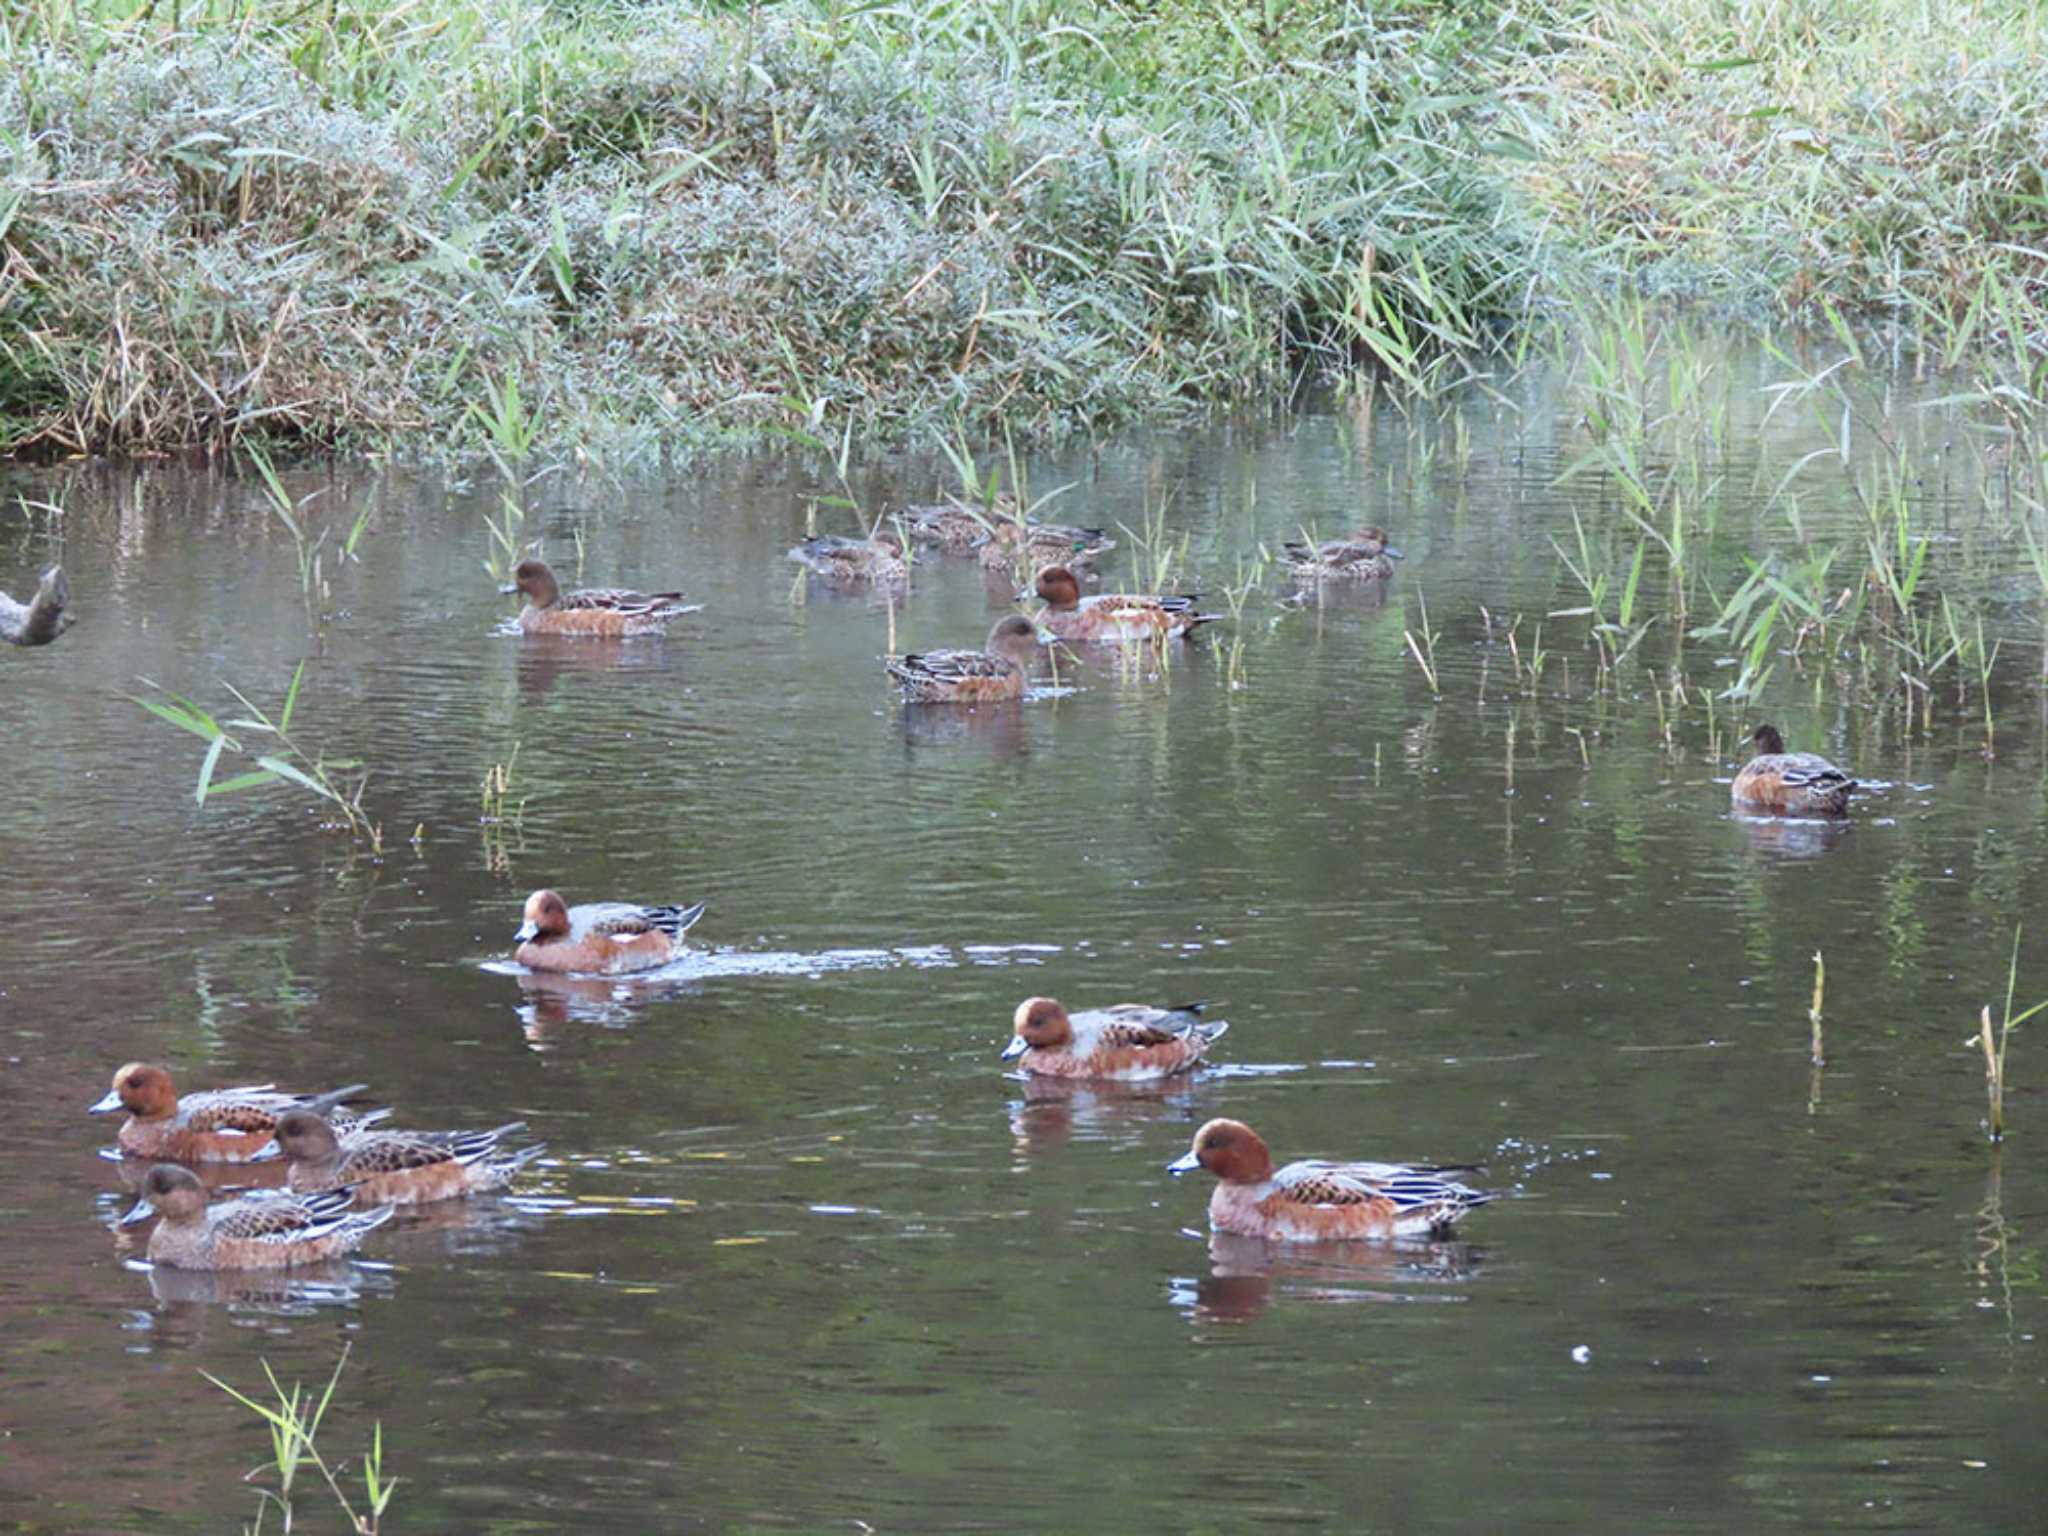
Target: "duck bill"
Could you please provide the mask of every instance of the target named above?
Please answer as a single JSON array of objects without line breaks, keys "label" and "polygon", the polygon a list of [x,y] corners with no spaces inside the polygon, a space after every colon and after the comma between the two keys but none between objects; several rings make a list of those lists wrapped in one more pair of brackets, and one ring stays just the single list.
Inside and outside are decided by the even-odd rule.
[{"label": "duck bill", "polygon": [[155,1207],[146,1199],[141,1199],[114,1224],[118,1227],[127,1227],[141,1224],[156,1214]]},{"label": "duck bill", "polygon": [[1175,1175],[1183,1174],[1197,1169],[1200,1165],[1198,1154],[1192,1150],[1165,1166],[1168,1172]]},{"label": "duck bill", "polygon": [[1406,558],[1404,552],[1393,546],[1387,545],[1383,547],[1382,553],[1388,558],[1399,561]]},{"label": "duck bill", "polygon": [[118,1093],[110,1090],[106,1095],[88,1107],[87,1113],[94,1114],[110,1113],[121,1109],[122,1105]]},{"label": "duck bill", "polygon": [[250,1154],[244,1161],[248,1163],[259,1163],[275,1161],[283,1157],[283,1150],[274,1138],[258,1150]]},{"label": "duck bill", "polygon": [[1013,1035],[1000,1054],[1000,1060],[1006,1062],[1015,1060],[1025,1053],[1029,1047],[1027,1041],[1021,1035]]},{"label": "duck bill", "polygon": [[531,921],[527,921],[520,926],[514,935],[515,943],[522,943],[530,942],[538,936],[537,924]]},{"label": "duck bill", "polygon": [[504,595],[516,595],[520,590],[516,583],[507,583],[501,585],[499,589],[500,593]]}]

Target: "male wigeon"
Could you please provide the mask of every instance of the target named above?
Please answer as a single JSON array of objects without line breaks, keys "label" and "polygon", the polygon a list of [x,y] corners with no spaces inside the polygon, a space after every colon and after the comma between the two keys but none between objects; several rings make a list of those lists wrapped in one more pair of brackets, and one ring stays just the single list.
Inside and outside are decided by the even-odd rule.
[{"label": "male wigeon", "polygon": [[278,1092],[269,1083],[179,1095],[166,1067],[132,1061],[115,1071],[109,1093],[89,1107],[88,1113],[128,1112],[118,1136],[118,1147],[125,1156],[192,1162],[242,1163],[276,1155],[273,1140],[277,1116],[298,1107],[335,1115],[337,1126],[363,1126],[389,1115],[388,1109],[357,1115],[335,1110],[342,1101],[366,1091],[365,1084],[354,1084],[318,1095]]},{"label": "male wigeon", "polygon": [[993,625],[983,650],[949,649],[910,654],[884,662],[887,673],[897,682],[907,703],[969,703],[1012,699],[1022,696],[1030,667],[1040,648],[1036,628],[1029,620],[1012,614]]},{"label": "male wigeon", "polygon": [[527,559],[515,568],[513,581],[502,588],[503,593],[521,593],[527,600],[517,619],[520,630],[530,634],[552,634],[607,638],[662,634],[676,616],[692,610],[679,591],[648,593],[622,589],[586,589],[563,593],[552,570],[539,559]]},{"label": "male wigeon", "polygon": [[1758,726],[1752,736],[1759,753],[1740,770],[1731,787],[1731,800],[1742,804],[1805,815],[1841,815],[1846,813],[1851,793],[1859,787],[1858,781],[1824,758],[1812,753],[1789,753],[1777,728],[1765,723]]},{"label": "male wigeon", "polygon": [[1015,496],[1007,492],[998,494],[987,509],[954,496],[943,503],[905,506],[902,513],[903,522],[914,542],[951,554],[971,553],[987,539],[998,520],[1015,519],[1018,514]]},{"label": "male wigeon", "polygon": [[1025,522],[1013,515],[993,522],[984,539],[977,546],[978,559],[985,568],[1024,572],[1034,577],[1039,571],[1056,566],[1072,568],[1091,566],[1099,557],[1117,547],[1102,529],[1050,523]]},{"label": "male wigeon", "polygon": [[1465,1169],[1413,1168],[1390,1163],[1298,1161],[1275,1170],[1266,1143],[1243,1122],[1218,1118],[1203,1124],[1188,1153],[1167,1166],[1175,1175],[1202,1167],[1219,1178],[1209,1208],[1211,1226],[1218,1231],[1279,1241],[1371,1240],[1447,1233],[1468,1210],[1498,1198],[1498,1193],[1473,1189],[1443,1176]]},{"label": "male wigeon", "polygon": [[524,921],[516,933],[515,961],[534,970],[614,975],[656,968],[681,953],[683,936],[704,913],[705,904],[648,906],[611,902],[567,906],[557,892],[545,889],[533,892],[524,904]]},{"label": "male wigeon", "polygon": [[150,1263],[190,1269],[267,1269],[312,1264],[349,1253],[394,1213],[390,1204],[363,1211],[354,1207],[351,1192],[344,1189],[305,1197],[281,1192],[245,1197],[209,1206],[205,1187],[190,1170],[171,1164],[160,1164],[145,1177],[139,1201],[116,1225],[135,1225],[155,1214],[163,1218],[150,1236],[146,1252]]},{"label": "male wigeon", "polygon": [[1060,639],[1075,642],[1111,642],[1179,637],[1220,616],[1196,611],[1193,606],[1197,595],[1152,596],[1124,594],[1104,594],[1082,597],[1077,579],[1069,567],[1055,566],[1039,572],[1034,589],[1046,605],[1036,616],[1039,625]]},{"label": "male wigeon", "polygon": [[909,572],[903,539],[894,529],[880,528],[867,538],[821,535],[810,536],[788,552],[788,556],[827,581],[842,584],[872,583],[893,584],[904,582]]},{"label": "male wigeon", "polygon": [[1393,576],[1393,561],[1405,558],[1401,551],[1390,545],[1383,530],[1367,525],[1345,536],[1316,545],[1295,541],[1283,545],[1289,572],[1299,582],[1326,580],[1383,581]]},{"label": "male wigeon", "polygon": [[341,1135],[319,1114],[297,1110],[280,1117],[276,1137],[288,1162],[287,1185],[303,1195],[351,1187],[358,1207],[417,1204],[507,1188],[522,1167],[546,1149],[537,1143],[512,1152],[501,1148],[501,1138],[525,1126],[515,1121],[490,1130],[439,1132],[377,1130]]},{"label": "male wigeon", "polygon": [[1030,997],[1018,1005],[1013,1016],[1013,1036],[1002,1052],[1003,1061],[1019,1060],[1027,1073],[1066,1078],[1089,1078],[1137,1081],[1162,1078],[1192,1070],[1211,1044],[1228,1030],[1227,1021],[1206,1022],[1197,1017],[1206,1004],[1199,1002],[1168,1008],[1136,1004],[1121,1004],[1071,1015],[1055,998]]}]

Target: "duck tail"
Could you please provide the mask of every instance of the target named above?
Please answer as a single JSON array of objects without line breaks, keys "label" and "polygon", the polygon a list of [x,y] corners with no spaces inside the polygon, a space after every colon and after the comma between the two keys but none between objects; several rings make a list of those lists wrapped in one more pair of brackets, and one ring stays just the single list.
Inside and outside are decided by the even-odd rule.
[{"label": "duck tail", "polygon": [[680,939],[701,917],[706,909],[706,903],[700,902],[690,906],[670,905],[645,909],[645,915],[651,924],[674,939]]},{"label": "duck tail", "polygon": [[299,1107],[324,1117],[332,1110],[351,1098],[368,1092],[368,1084],[358,1083],[304,1098],[300,1103]]}]

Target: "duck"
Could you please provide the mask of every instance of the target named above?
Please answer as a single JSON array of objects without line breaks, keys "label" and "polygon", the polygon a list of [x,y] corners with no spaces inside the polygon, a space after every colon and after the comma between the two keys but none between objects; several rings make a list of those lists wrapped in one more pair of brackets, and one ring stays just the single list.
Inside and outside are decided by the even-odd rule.
[{"label": "duck", "polygon": [[1149,596],[1126,594],[1104,594],[1082,597],[1076,575],[1066,566],[1053,566],[1038,573],[1034,591],[1047,605],[1035,616],[1039,626],[1057,638],[1072,642],[1110,642],[1183,637],[1202,623],[1214,621],[1219,615],[1197,612],[1193,606],[1199,594]]},{"label": "duck", "polygon": [[1011,516],[993,521],[975,548],[983,568],[1004,571],[1026,570],[1032,578],[1048,567],[1061,566],[1071,569],[1091,567],[1100,556],[1116,548],[1116,543],[1103,529],[1051,523],[1028,522],[1014,515],[1014,501]]},{"label": "duck", "polygon": [[158,1215],[163,1218],[150,1236],[145,1253],[151,1264],[198,1270],[285,1268],[317,1263],[353,1252],[370,1232],[390,1219],[395,1208],[387,1204],[367,1210],[357,1209],[350,1189],[305,1196],[280,1192],[249,1196],[209,1206],[205,1187],[191,1170],[175,1164],[158,1164],[144,1178],[138,1202],[116,1224],[126,1228]]},{"label": "duck", "polygon": [[1393,576],[1393,562],[1406,557],[1389,543],[1385,532],[1376,526],[1364,526],[1341,538],[1313,545],[1303,541],[1286,542],[1283,547],[1290,574],[1298,581],[1328,580],[1383,581]]},{"label": "duck", "polygon": [[516,566],[513,581],[500,589],[506,594],[521,593],[527,600],[516,621],[522,633],[614,638],[663,634],[674,617],[695,609],[682,601],[681,591],[649,593],[620,589],[585,589],[564,593],[549,565],[538,559],[525,559]]},{"label": "duck", "polygon": [[353,1115],[336,1108],[345,1100],[368,1091],[360,1082],[316,1095],[279,1092],[271,1083],[206,1091],[181,1096],[167,1067],[131,1061],[115,1071],[109,1092],[87,1109],[92,1114],[127,1112],[116,1141],[123,1156],[183,1162],[245,1163],[275,1158],[274,1132],[278,1116],[297,1108],[332,1115],[338,1127],[353,1129],[384,1119],[389,1109]]},{"label": "duck", "polygon": [[1266,1142],[1245,1123],[1221,1117],[1203,1124],[1185,1155],[1166,1166],[1174,1175],[1204,1168],[1219,1179],[1208,1208],[1213,1230],[1269,1240],[1307,1242],[1446,1235],[1469,1210],[1499,1198],[1498,1192],[1477,1190],[1446,1176],[1469,1169],[1358,1162],[1297,1161],[1276,1169]]},{"label": "duck", "polygon": [[1739,771],[1731,786],[1731,799],[1736,803],[1798,814],[1839,816],[1847,813],[1850,794],[1859,787],[1858,781],[1823,757],[1810,753],[1789,753],[1776,726],[1761,723],[1751,736],[1758,753]]},{"label": "duck", "polygon": [[544,1152],[543,1145],[529,1145],[512,1153],[499,1145],[505,1136],[524,1128],[524,1122],[511,1122],[489,1130],[437,1132],[366,1130],[344,1135],[317,1113],[297,1109],[279,1118],[276,1136],[287,1162],[287,1188],[304,1195],[351,1188],[358,1208],[423,1203],[503,1190],[526,1164]]},{"label": "duck", "polygon": [[591,903],[570,907],[556,891],[541,888],[526,898],[522,924],[515,934],[514,960],[536,971],[615,975],[654,969],[683,951],[682,938],[704,913],[705,904],[646,906],[616,902]]},{"label": "duck", "polygon": [[903,539],[894,529],[877,529],[870,537],[856,538],[833,535],[813,535],[788,551],[788,557],[806,566],[812,573],[828,581],[841,584],[871,583],[896,584],[907,580],[908,563]]},{"label": "duck", "polygon": [[905,506],[901,515],[903,524],[915,542],[951,554],[970,554],[986,540],[1001,521],[1017,519],[1018,505],[1014,494],[1006,492],[997,495],[987,509],[957,497],[949,497],[944,503]]},{"label": "duck", "polygon": [[904,701],[911,703],[973,703],[1016,699],[1024,693],[1029,668],[1040,647],[1036,627],[1026,618],[1012,614],[998,621],[990,630],[983,650],[947,649],[911,654],[884,662],[887,673],[899,685]]},{"label": "duck", "polygon": [[69,611],[70,597],[69,580],[61,565],[53,565],[42,572],[37,589],[24,603],[0,591],[0,642],[26,647],[50,644],[75,622],[75,614]]},{"label": "duck", "polygon": [[1018,1004],[1013,1016],[1013,1036],[1000,1055],[1003,1062],[1020,1060],[1025,1073],[1060,1078],[1091,1078],[1136,1082],[1168,1077],[1194,1070],[1209,1047],[1228,1030],[1227,1020],[1205,1021],[1199,1017],[1205,1001],[1166,1007],[1127,1003],[1071,1014],[1056,998],[1031,997]]}]

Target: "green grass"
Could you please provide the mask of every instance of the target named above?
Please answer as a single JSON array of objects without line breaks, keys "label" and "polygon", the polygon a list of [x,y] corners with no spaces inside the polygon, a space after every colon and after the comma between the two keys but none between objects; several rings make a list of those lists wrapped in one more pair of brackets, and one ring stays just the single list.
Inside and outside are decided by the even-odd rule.
[{"label": "green grass", "polygon": [[1498,39],[1337,3],[1304,7],[1292,33],[1074,0],[920,0],[862,8],[821,0],[692,15],[667,6],[429,0],[408,7],[281,0],[40,0],[1,22],[12,67],[0,76],[0,227],[12,265],[0,318],[0,449],[51,452],[219,446],[253,434],[347,447],[432,440],[519,457],[539,445],[724,441],[791,426],[817,436],[1096,428],[1280,387],[1308,360],[1341,367],[1372,356],[1419,379],[1426,354],[1464,345],[1523,303],[1533,232],[1514,216],[1482,147],[1505,103],[1472,83],[1471,60]]},{"label": "green grass", "polygon": [[1746,305],[1763,314],[1824,320],[1826,310],[1880,312],[1940,339],[1957,326],[1990,285],[2018,284],[2038,312],[2048,279],[2043,237],[2048,234],[2048,126],[2036,106],[2048,91],[2048,26],[2033,0],[1778,0],[1770,4],[1672,0],[1649,7],[1571,3],[1551,7],[1558,51],[1529,60],[1519,86],[1546,123],[1522,182],[1599,273],[1649,291]]},{"label": "green grass", "polygon": [[[2048,400],[2048,127],[2042,17],[2025,0],[1677,0],[1650,9],[1600,1],[1314,0],[1218,8],[1188,0],[807,0],[695,9],[625,0],[28,0],[0,17],[0,453],[221,449],[253,436],[313,447],[487,451],[507,465],[573,448],[629,452],[763,439],[1021,441],[1170,415],[1366,369],[1421,397],[1528,353],[1529,322],[1591,294],[1697,299],[1774,320],[1890,318],[2007,412],[2032,419]],[[1601,326],[1604,423],[1646,362],[1624,333]],[[1668,542],[1685,511],[1670,499],[1638,505],[1645,536]],[[1710,392],[1709,374],[1667,386]]]}]

